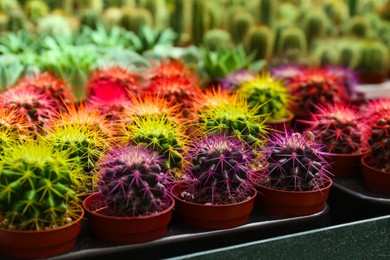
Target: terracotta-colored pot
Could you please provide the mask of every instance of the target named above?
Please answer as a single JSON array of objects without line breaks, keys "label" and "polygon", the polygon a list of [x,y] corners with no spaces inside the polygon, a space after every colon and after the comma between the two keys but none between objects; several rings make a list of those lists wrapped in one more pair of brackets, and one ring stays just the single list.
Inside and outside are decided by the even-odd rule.
[{"label": "terracotta-colored pot", "polygon": [[0,255],[5,255],[17,258],[47,258],[67,252],[76,244],[78,235],[80,234],[82,220],[84,216],[84,210],[79,205],[80,216],[72,223],[56,228],[47,230],[33,231],[12,230],[0,228]]},{"label": "terracotta-colored pot", "polygon": [[374,161],[374,159],[370,156],[372,155],[366,155],[361,158],[361,162],[363,166],[362,170],[365,180],[366,183],[369,187],[381,192],[390,193],[390,172],[385,172],[377,169],[373,167]]},{"label": "terracotta-colored pot", "polygon": [[248,200],[234,204],[220,205],[213,205],[199,204],[183,200],[180,196],[181,193],[186,190],[186,183],[180,182],[172,186],[171,193],[176,202],[175,208],[179,216],[180,221],[194,227],[206,229],[224,229],[239,226],[247,223],[254,206],[254,201],[257,193],[255,189],[253,189],[253,195]]},{"label": "terracotta-colored pot", "polygon": [[175,204],[173,198],[169,196],[170,201],[170,206],[162,212],[146,216],[129,217],[121,216],[110,216],[104,214],[104,209],[100,211],[99,206],[104,204],[105,196],[100,193],[94,193],[87,197],[83,202],[83,206],[86,212],[88,223],[97,238],[103,241],[122,243],[141,243],[157,239],[165,235],[168,229],[168,225],[172,217],[172,210]]},{"label": "terracotta-colored pot", "polygon": [[314,191],[290,191],[278,190],[258,185],[251,177],[252,182],[258,193],[258,202],[261,208],[267,213],[271,215],[283,217],[292,216],[298,216],[311,215],[322,211],[325,207],[325,203],[329,196],[329,192],[333,182],[330,178],[326,176],[327,180],[327,184],[322,189]]},{"label": "terracotta-colored pot", "polygon": [[383,71],[385,72],[360,72],[359,75],[359,82],[365,84],[378,84],[382,83],[386,81],[388,76],[387,71]]},{"label": "terracotta-colored pot", "polygon": [[368,153],[366,152],[362,153],[352,154],[333,154],[328,160],[332,168],[332,173],[333,173],[335,177],[357,175],[361,173],[362,166],[361,162],[361,158]]},{"label": "terracotta-colored pot", "polygon": [[291,127],[291,123],[294,117],[294,114],[290,112],[289,112],[288,116],[285,118],[274,120],[269,120],[265,123],[273,129],[279,131],[284,131],[285,127],[287,129]]}]

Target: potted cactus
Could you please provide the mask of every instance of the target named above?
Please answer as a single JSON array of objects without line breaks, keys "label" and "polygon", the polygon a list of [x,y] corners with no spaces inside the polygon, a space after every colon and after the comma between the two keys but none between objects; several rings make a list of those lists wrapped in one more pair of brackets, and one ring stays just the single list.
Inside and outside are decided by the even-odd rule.
[{"label": "potted cactus", "polygon": [[311,118],[305,123],[309,126],[307,130],[312,131],[317,142],[325,144],[327,152],[334,154],[329,159],[332,169],[332,173],[337,177],[355,175],[359,174],[361,169],[361,159],[367,152],[367,146],[363,137],[365,130],[365,125],[359,113],[352,107],[346,104],[342,103],[332,105],[328,104],[325,106],[318,106],[315,113],[311,113]]},{"label": "potted cactus", "polygon": [[265,148],[263,167],[250,176],[251,181],[258,192],[258,196],[261,207],[266,213],[277,216],[298,216],[314,214],[322,211],[325,207],[325,203],[329,195],[329,191],[332,184],[332,180],[329,176],[329,164],[325,158],[330,154],[325,152],[322,144],[315,142],[313,133],[308,131],[301,133],[296,132],[292,129],[285,129],[284,133],[273,132]]},{"label": "potted cactus", "polygon": [[390,114],[390,103],[389,99],[382,99],[377,101],[371,101],[368,105],[365,111],[365,117],[364,122],[368,127],[368,128],[365,134],[365,138],[369,145],[369,154],[362,158],[363,172],[366,182],[368,186],[382,192],[390,193]]},{"label": "potted cactus", "polygon": [[71,249],[76,243],[77,237],[81,229],[81,223],[84,213],[82,207],[78,204],[78,196],[72,188],[83,186],[83,178],[79,174],[78,166],[67,157],[67,151],[63,152],[55,151],[51,146],[41,142],[27,142],[13,147],[1,155],[0,194],[0,254],[13,257],[30,258],[44,258],[63,253]]},{"label": "potted cactus", "polygon": [[238,138],[229,136],[222,134],[213,134],[209,136],[204,136],[194,140],[190,145],[189,151],[186,159],[189,163],[184,173],[185,177],[183,181],[174,184],[171,190],[171,194],[175,198],[177,211],[180,219],[185,223],[195,227],[207,229],[221,229],[234,227],[247,223],[250,214],[253,208],[256,191],[251,185],[248,179],[253,169],[254,161],[252,151],[245,146]]},{"label": "potted cactus", "polygon": [[277,80],[269,73],[264,73],[256,77],[255,79],[246,81],[237,89],[237,94],[245,98],[251,107],[258,107],[257,113],[261,115],[268,114],[269,116],[265,123],[274,129],[279,130],[283,130],[284,125],[290,128],[290,124],[294,116],[288,109],[290,98],[287,87],[283,85],[282,80]]},{"label": "potted cactus", "polygon": [[110,242],[129,243],[138,243],[150,241],[158,238],[164,236],[167,231],[175,202],[168,192],[171,179],[169,174],[162,170],[160,158],[153,151],[146,148],[133,146],[127,146],[115,147],[103,155],[99,168],[100,176],[98,187],[99,192],[90,195],[83,202],[83,206],[86,211],[86,215],[93,232],[99,239]]}]

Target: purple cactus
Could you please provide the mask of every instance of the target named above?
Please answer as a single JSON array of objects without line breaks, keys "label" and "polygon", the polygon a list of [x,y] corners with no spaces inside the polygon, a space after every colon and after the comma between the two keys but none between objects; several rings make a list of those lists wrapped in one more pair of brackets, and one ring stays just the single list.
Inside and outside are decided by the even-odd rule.
[{"label": "purple cactus", "polygon": [[285,85],[289,85],[291,79],[295,77],[301,73],[303,69],[301,66],[293,64],[289,64],[287,65],[283,65],[276,67],[271,70],[271,74],[277,79],[279,80],[283,80],[283,81]]},{"label": "purple cactus", "polygon": [[160,166],[161,160],[154,152],[142,147],[131,146],[115,148],[105,154],[100,165],[101,176],[100,179],[100,186],[102,194],[106,195],[106,202],[110,209],[110,214],[120,216],[136,216],[152,214],[167,209],[169,200],[167,194],[169,184],[171,180],[169,174],[163,172]]},{"label": "purple cactus", "polygon": [[253,152],[247,149],[245,145],[238,139],[234,137],[229,137],[222,134],[217,134],[202,138],[201,140],[195,141],[190,145],[188,159],[192,164],[187,173],[190,183],[187,191],[184,195],[184,199],[203,204],[226,204],[243,201],[251,196],[251,190],[248,178],[254,159]]},{"label": "purple cactus", "polygon": [[281,133],[274,132],[265,150],[265,159],[268,166],[268,170],[264,172],[263,180],[263,184],[276,189],[294,191],[307,191],[316,190],[322,188],[326,182],[325,175],[330,175],[328,170],[329,166],[326,157],[332,155],[324,151],[324,145],[315,142],[313,133],[309,132],[300,133],[294,132],[291,128]]},{"label": "purple cactus", "polygon": [[244,82],[249,81],[255,78],[256,78],[256,74],[249,71],[244,70],[240,70],[232,74],[221,80],[221,85],[222,89],[228,90],[229,92],[233,92]]}]

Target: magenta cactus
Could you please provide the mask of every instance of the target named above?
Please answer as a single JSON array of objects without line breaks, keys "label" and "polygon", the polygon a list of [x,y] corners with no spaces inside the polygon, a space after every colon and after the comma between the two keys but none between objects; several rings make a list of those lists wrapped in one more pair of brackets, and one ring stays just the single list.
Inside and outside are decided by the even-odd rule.
[{"label": "magenta cactus", "polygon": [[101,174],[99,186],[102,194],[106,196],[106,202],[110,210],[110,214],[117,216],[139,216],[151,214],[161,211],[169,207],[168,186],[171,180],[169,175],[161,170],[159,157],[154,153],[146,148],[133,146],[115,148],[105,154],[100,165],[100,170]]},{"label": "magenta cactus", "polygon": [[247,149],[245,145],[236,137],[230,137],[220,134],[210,134],[212,135],[203,137],[199,140],[192,142],[189,149],[189,155],[187,159],[191,164],[186,173],[189,182],[186,192],[182,194],[183,199],[201,204],[209,203],[214,205],[217,204],[227,204],[244,201],[253,194],[248,179],[254,161],[252,151]]},{"label": "magenta cactus", "polygon": [[322,106],[316,106],[316,112],[311,114],[310,120],[304,122],[309,125],[307,130],[312,131],[317,141],[326,145],[328,152],[338,154],[353,154],[361,152],[366,149],[366,145],[365,145],[362,137],[365,130],[365,125],[362,120],[361,115],[352,107],[343,103],[331,105],[329,104]]},{"label": "magenta cactus", "polygon": [[326,175],[330,175],[329,168],[329,164],[325,158],[331,155],[324,151],[324,145],[314,141],[314,136],[312,132],[308,131],[301,133],[296,132],[292,129],[285,129],[284,133],[275,132],[271,133],[271,138],[265,149],[265,164],[267,168],[262,177],[262,185],[280,190],[297,191],[308,191],[317,190],[323,188],[327,181]]},{"label": "magenta cactus", "polygon": [[356,88],[356,87],[358,83],[358,77],[356,72],[351,69],[346,67],[336,66],[329,66],[325,68],[325,71],[332,76],[335,77],[339,84],[343,85],[349,97],[353,100],[360,98],[363,93],[358,92]]}]

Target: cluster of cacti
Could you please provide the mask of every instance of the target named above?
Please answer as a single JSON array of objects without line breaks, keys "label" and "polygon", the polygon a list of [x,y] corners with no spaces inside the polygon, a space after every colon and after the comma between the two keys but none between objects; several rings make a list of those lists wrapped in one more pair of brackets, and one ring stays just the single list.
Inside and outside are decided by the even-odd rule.
[{"label": "cluster of cacti", "polygon": [[44,230],[58,227],[72,222],[79,214],[75,208],[78,198],[73,188],[74,184],[78,186],[83,184],[83,179],[78,176],[77,165],[67,158],[66,152],[62,153],[54,150],[51,146],[43,143],[34,143],[30,142],[22,145],[13,147],[10,151],[1,155],[1,164],[0,185],[2,188],[0,192],[0,214],[4,219],[1,225],[9,229],[24,230]]},{"label": "cluster of cacti", "polygon": [[258,107],[257,113],[261,115],[268,114],[270,120],[286,118],[289,113],[288,109],[290,101],[290,97],[289,95],[287,86],[283,85],[282,81],[276,79],[269,73],[264,73],[259,75],[254,79],[243,82],[241,86],[237,90],[238,95],[244,97],[247,101],[250,107]]},{"label": "cluster of cacti", "polygon": [[346,101],[347,97],[347,93],[343,85],[340,84],[336,77],[327,72],[326,69],[316,68],[303,69],[300,74],[292,78],[289,84],[291,87],[291,96],[293,96],[292,107],[293,112],[297,115],[307,114],[310,111],[315,111],[315,105],[319,105],[334,104]]},{"label": "cluster of cacti", "polygon": [[76,192],[82,194],[88,194],[94,191],[94,185],[97,177],[96,175],[97,163],[100,157],[101,153],[103,153],[107,147],[107,140],[101,137],[96,130],[80,125],[65,125],[61,126],[55,126],[47,132],[44,138],[53,148],[55,150],[68,152],[68,158],[78,165],[80,168],[80,173],[85,175],[85,186]]},{"label": "cluster of cacti", "polygon": [[325,144],[327,152],[338,154],[354,154],[365,151],[366,146],[362,138],[365,130],[365,127],[361,117],[355,109],[343,103],[340,104],[328,105],[317,107],[316,112],[311,114],[311,118],[306,122],[310,125],[307,130],[314,132],[313,133],[317,142]]},{"label": "cluster of cacti", "polygon": [[382,99],[374,100],[369,102],[367,107],[363,111],[364,119],[363,123],[367,125],[367,130],[364,137],[368,144],[370,149],[370,153],[375,160],[375,164],[374,167],[382,171],[390,172],[390,98],[384,98]]},{"label": "cluster of cacti", "polygon": [[283,133],[273,133],[265,149],[265,165],[267,169],[261,179],[262,184],[275,189],[293,191],[308,191],[317,190],[323,188],[326,183],[326,175],[329,175],[329,164],[326,159],[329,154],[324,151],[324,145],[315,142],[313,133],[307,131],[302,134],[291,130],[287,130]]},{"label": "cluster of cacti", "polygon": [[56,109],[54,101],[46,95],[39,92],[38,90],[22,88],[11,88],[6,91],[0,95],[0,103],[3,108],[9,110],[15,110],[21,115],[25,117],[29,125],[30,130],[35,133],[42,132],[42,128],[50,121],[56,116],[55,109]]},{"label": "cluster of cacti", "polygon": [[257,113],[259,105],[252,107],[247,103],[245,99],[235,94],[230,95],[224,91],[219,90],[215,91],[210,91],[205,94],[201,102],[202,105],[199,110],[199,127],[201,129],[209,134],[224,134],[231,137],[237,137],[249,145],[257,148],[263,144],[263,137],[267,132],[267,127],[263,124],[267,119],[267,115]]},{"label": "cluster of cacti", "polygon": [[152,151],[142,147],[128,146],[114,148],[105,154],[100,163],[100,179],[99,184],[102,194],[106,195],[106,202],[109,208],[105,213],[109,215],[120,216],[143,216],[153,214],[156,212],[160,212],[169,206],[168,192],[170,177],[160,166],[160,158]]},{"label": "cluster of cacti", "polygon": [[183,152],[185,147],[187,136],[186,138],[184,126],[175,121],[171,120],[167,117],[158,117],[149,116],[151,117],[134,118],[134,122],[126,126],[126,128],[123,132],[123,138],[125,143],[145,147],[150,149],[157,153],[161,156],[161,166],[165,169],[170,171],[174,177],[179,177],[181,174],[179,170],[183,167]]},{"label": "cluster of cacti", "polygon": [[187,159],[191,164],[185,172],[187,179],[191,182],[182,194],[182,198],[195,203],[217,205],[235,203],[243,201],[252,195],[252,191],[248,179],[249,175],[253,170],[254,157],[251,150],[247,149],[240,139],[220,134],[215,135],[213,134],[191,142]]}]

